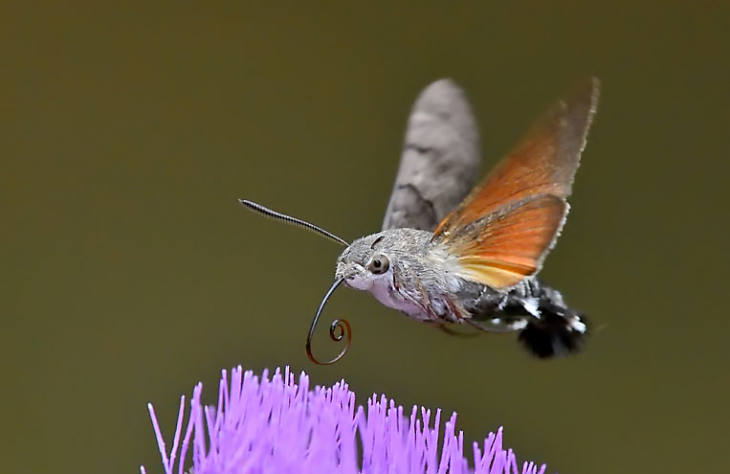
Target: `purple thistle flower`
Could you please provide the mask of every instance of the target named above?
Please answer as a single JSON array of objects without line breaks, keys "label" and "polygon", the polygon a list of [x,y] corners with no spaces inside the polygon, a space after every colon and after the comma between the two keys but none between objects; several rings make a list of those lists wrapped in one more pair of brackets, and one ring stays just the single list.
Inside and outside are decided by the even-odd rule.
[{"label": "purple thistle flower", "polygon": [[[232,371],[230,384],[225,369],[220,384],[217,406],[201,406],[202,383],[193,390],[189,420],[183,436],[185,397],[181,398],[178,420],[169,455],[153,407],[148,405],[166,474],[183,474],[187,453],[192,447],[192,467],[186,471],[195,474],[330,474],[412,474],[504,474],[544,474],[546,467],[524,462],[520,472],[514,452],[502,448],[502,429],[488,435],[482,446],[473,442],[474,469],[470,469],[463,453],[464,433],[455,431],[456,413],[446,423],[443,438],[439,437],[441,412],[437,410],[432,420],[431,411],[413,406],[409,417],[404,415],[404,409],[382,395],[379,400],[374,394],[368,401],[367,408],[355,405],[355,395],[343,381],[329,388],[317,386],[310,390],[308,376],[302,372],[298,384],[288,368],[282,374],[278,369],[270,379],[267,370],[259,377],[239,367]],[[438,446],[440,438],[443,444],[440,450]]]}]

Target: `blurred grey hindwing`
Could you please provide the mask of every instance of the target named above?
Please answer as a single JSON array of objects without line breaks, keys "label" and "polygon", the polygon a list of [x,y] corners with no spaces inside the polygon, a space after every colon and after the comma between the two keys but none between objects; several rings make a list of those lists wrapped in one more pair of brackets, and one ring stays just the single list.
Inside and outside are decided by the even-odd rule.
[{"label": "blurred grey hindwing", "polygon": [[306,221],[282,214],[250,201],[240,200],[243,205],[268,217],[309,229],[346,247],[336,261],[335,281],[321,302],[310,327],[306,345],[308,357],[317,364],[330,365],[343,358],[351,342],[351,330],[347,320],[333,320],[329,333],[334,342],[347,338],[347,344],[336,358],[321,363],[311,352],[311,341],[319,318],[329,297],[341,285],[371,293],[381,303],[419,321],[428,322],[450,333],[449,324],[465,324],[483,331],[503,333],[517,332],[520,344],[541,359],[579,351],[589,331],[584,315],[568,307],[561,294],[536,278],[565,221],[569,207],[567,202],[598,99],[599,83],[593,79],[553,106],[474,189],[480,161],[480,145],[476,122],[463,92],[452,80],[442,79],[428,86],[420,95],[410,115],[400,165],[380,232],[348,242]]},{"label": "blurred grey hindwing", "polygon": [[382,230],[405,228],[433,231],[439,222],[464,199],[476,182],[479,175],[480,162],[479,135],[472,111],[463,91],[452,80],[442,79],[431,84],[420,94],[410,115],[399,168],[384,220]]}]

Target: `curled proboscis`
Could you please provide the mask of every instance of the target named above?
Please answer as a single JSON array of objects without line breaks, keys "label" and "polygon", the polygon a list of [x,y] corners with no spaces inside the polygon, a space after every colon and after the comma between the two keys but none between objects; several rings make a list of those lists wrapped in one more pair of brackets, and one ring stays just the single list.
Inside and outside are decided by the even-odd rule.
[{"label": "curled proboscis", "polygon": [[310,360],[316,364],[321,365],[331,365],[339,361],[347,352],[351,344],[351,327],[347,320],[343,319],[336,319],[331,323],[329,331],[330,339],[336,342],[340,341],[346,336],[346,345],[336,357],[328,361],[323,362],[316,359],[313,354],[311,348],[311,342],[318,320],[325,305],[332,294],[343,281],[343,279],[337,279],[325,295],[312,321],[306,343],[306,351]]}]

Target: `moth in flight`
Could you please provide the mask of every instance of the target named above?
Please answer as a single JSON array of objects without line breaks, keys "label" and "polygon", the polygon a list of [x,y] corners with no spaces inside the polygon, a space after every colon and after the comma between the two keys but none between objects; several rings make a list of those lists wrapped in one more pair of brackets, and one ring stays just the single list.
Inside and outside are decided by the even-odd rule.
[{"label": "moth in flight", "polygon": [[315,363],[329,366],[342,358],[351,344],[351,330],[347,320],[333,320],[329,336],[337,342],[346,337],[346,347],[333,360],[318,362],[311,350],[311,341],[319,316],[332,293],[341,285],[370,292],[382,304],[402,312],[413,319],[434,324],[448,332],[450,324],[466,324],[487,332],[515,332],[523,346],[541,359],[578,351],[589,330],[584,315],[568,306],[560,293],[536,278],[566,219],[569,207],[567,203],[599,95],[599,82],[593,79],[553,106],[471,192],[479,171],[480,157],[479,138],[475,120],[464,94],[454,82],[444,79],[432,83],[421,93],[410,115],[400,166],[380,232],[348,242],[327,231],[305,221],[279,213],[248,200],[240,200],[243,205],[266,216],[310,229],[347,247],[337,259],[334,282],[320,304],[311,325],[306,345],[307,355]]}]

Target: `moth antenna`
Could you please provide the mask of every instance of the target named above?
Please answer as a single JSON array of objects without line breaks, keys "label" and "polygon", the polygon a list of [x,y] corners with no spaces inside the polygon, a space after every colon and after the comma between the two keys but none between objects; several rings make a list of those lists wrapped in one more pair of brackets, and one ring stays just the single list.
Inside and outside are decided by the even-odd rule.
[{"label": "moth antenna", "polygon": [[239,199],[240,203],[250,209],[266,217],[286,223],[304,228],[330,239],[343,245],[349,247],[349,243],[343,239],[315,225],[300,219],[274,211],[259,204],[248,200]]},{"label": "moth antenna", "polygon": [[311,350],[311,341],[319,318],[327,301],[333,293],[345,279],[338,278],[324,296],[315,315],[311,324],[306,343],[306,351],[309,359],[316,364],[321,365],[331,365],[339,361],[347,352],[351,344],[351,327],[347,320],[343,319],[336,319],[331,322],[329,333],[330,337],[333,341],[338,342],[342,340],[345,335],[347,338],[346,345],[340,353],[334,359],[324,362],[318,361],[314,356]]}]

